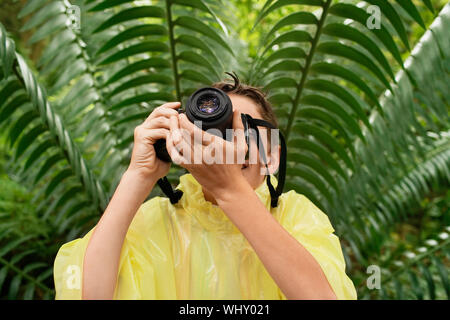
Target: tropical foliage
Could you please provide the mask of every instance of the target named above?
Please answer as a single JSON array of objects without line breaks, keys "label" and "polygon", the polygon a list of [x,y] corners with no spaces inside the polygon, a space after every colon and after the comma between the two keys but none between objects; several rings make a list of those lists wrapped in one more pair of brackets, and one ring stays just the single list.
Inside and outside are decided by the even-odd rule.
[{"label": "tropical foliage", "polygon": [[[349,274],[354,281],[360,298],[450,299],[449,267],[450,183],[450,89],[450,3],[437,0],[368,0],[364,1],[300,0],[235,1],[213,0],[162,0],[158,1],[104,0],[55,1],[31,0],[13,4],[20,9],[13,24],[7,16],[0,15],[0,163],[0,298],[53,298],[52,265],[58,248],[64,243],[85,234],[98,220],[130,159],[134,128],[157,106],[167,101],[183,101],[196,89],[222,79],[225,71],[235,71],[245,82],[262,87],[269,92],[288,146],[288,168],[286,189],[293,189],[305,195],[328,214],[342,243]],[[366,285],[366,268],[371,265],[381,267],[381,290],[370,290]],[[184,171],[174,165],[168,178],[174,183]],[[74,4],[80,9],[80,20],[74,19]],[[380,10],[380,22],[377,26],[376,8]]]}]

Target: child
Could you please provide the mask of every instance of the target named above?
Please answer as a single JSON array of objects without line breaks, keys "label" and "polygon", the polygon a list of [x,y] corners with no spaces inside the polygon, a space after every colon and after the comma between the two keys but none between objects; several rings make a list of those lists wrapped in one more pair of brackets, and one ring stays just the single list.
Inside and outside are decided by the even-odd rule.
[{"label": "child", "polygon": [[[55,260],[54,276],[57,299],[357,299],[353,283],[345,273],[345,264],[339,240],[327,216],[303,195],[290,191],[281,195],[275,208],[271,208],[270,194],[260,159],[255,163],[193,164],[178,146],[188,142],[197,128],[186,117],[176,111],[180,102],[165,104],[155,109],[145,121],[136,128],[131,161],[99,223],[82,238],[71,241],[61,247]],[[255,119],[263,119],[277,127],[276,117],[264,94],[257,88],[241,84],[234,75],[234,84],[223,82],[212,85],[227,93],[233,104],[233,129],[242,128],[240,114],[248,114]],[[153,144],[160,139],[167,139],[167,149],[173,160],[191,172],[182,176],[178,188],[184,193],[178,203],[172,205],[166,197],[156,197],[143,203],[158,179],[168,174],[170,164],[156,158]],[[278,167],[279,156],[277,152],[267,156],[271,169]],[[204,133],[202,144],[216,143],[222,138]],[[187,139],[178,133],[181,128],[192,135]],[[271,175],[271,181],[276,183],[275,177]]]}]

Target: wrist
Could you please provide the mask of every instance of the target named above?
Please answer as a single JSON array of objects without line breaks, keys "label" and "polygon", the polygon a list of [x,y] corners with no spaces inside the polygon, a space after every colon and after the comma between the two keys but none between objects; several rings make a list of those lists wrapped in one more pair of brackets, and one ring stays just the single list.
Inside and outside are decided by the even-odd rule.
[{"label": "wrist", "polygon": [[239,179],[234,180],[229,187],[216,191],[213,195],[217,203],[221,207],[231,202],[235,201],[236,198],[241,197],[246,197],[246,195],[254,191],[252,187],[244,177],[240,177]]},{"label": "wrist", "polygon": [[130,183],[139,185],[142,190],[150,192],[152,190],[158,179],[151,175],[149,175],[139,170],[132,169],[128,168],[124,173],[121,181],[124,180],[128,183]]}]

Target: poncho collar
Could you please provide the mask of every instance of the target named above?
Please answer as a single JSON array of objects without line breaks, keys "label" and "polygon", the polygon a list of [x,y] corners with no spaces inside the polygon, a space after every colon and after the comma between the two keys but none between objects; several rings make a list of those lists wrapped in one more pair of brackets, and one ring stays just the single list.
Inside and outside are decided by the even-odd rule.
[{"label": "poncho collar", "polygon": [[[202,187],[192,175],[188,173],[180,177],[180,182],[177,188],[183,191],[183,195],[178,205],[184,208],[186,214],[189,214],[196,218],[199,223],[207,230],[214,231],[220,231],[232,233],[240,233],[240,231],[231,221],[219,206],[213,204],[205,199],[202,189]],[[270,194],[265,178],[262,184],[255,189],[256,194],[268,210],[270,211]],[[272,174],[271,179],[274,185],[278,182]]]}]

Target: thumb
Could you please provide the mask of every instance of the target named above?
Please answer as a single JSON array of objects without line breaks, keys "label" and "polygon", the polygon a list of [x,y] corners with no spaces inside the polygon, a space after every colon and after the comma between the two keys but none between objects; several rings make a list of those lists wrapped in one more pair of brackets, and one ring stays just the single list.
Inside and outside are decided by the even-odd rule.
[{"label": "thumb", "polygon": [[244,128],[241,117],[241,112],[238,110],[234,110],[233,113],[233,121],[232,119],[233,125],[233,129],[241,129],[243,130]]}]

